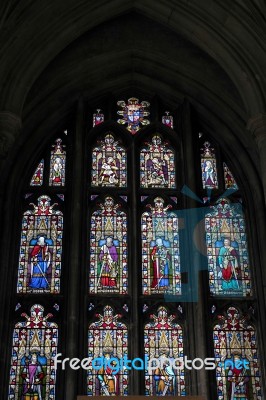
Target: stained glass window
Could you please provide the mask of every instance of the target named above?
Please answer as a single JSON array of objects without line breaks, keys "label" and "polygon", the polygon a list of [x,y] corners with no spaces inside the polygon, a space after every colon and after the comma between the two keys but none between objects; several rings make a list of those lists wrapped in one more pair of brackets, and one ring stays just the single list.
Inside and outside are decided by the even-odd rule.
[{"label": "stained glass window", "polygon": [[58,336],[58,328],[56,323],[47,321],[53,314],[48,314],[44,317],[44,309],[40,304],[36,304],[31,307],[30,316],[23,312],[22,316],[27,320],[17,323],[13,332],[13,339],[8,399],[12,400],[31,399],[42,400],[55,400],[56,371],[54,365],[54,358],[57,354]]},{"label": "stained glass window", "polygon": [[173,115],[172,117],[168,111],[166,111],[164,116],[162,116],[162,123],[172,129],[173,129]]},{"label": "stained glass window", "polygon": [[31,179],[30,186],[41,186],[43,184],[43,180],[44,164],[44,159],[42,159],[38,165]]},{"label": "stained glass window", "polygon": [[238,189],[237,183],[236,182],[233,176],[226,163],[223,163],[223,170],[224,174],[225,188],[228,189]]},{"label": "stained glass window", "polygon": [[66,157],[66,153],[64,149],[65,146],[62,144],[62,140],[58,138],[55,142],[55,145],[53,145],[53,149],[51,152],[50,166],[50,170],[49,185],[52,186],[64,186],[65,184],[65,171]]},{"label": "stained glass window", "polygon": [[123,118],[118,119],[118,123],[123,125],[127,125],[127,128],[133,136],[140,129],[141,125],[147,125],[151,122],[146,118],[150,113],[146,110],[150,105],[150,103],[146,101],[139,103],[139,99],[133,97],[128,100],[128,105],[123,101],[117,101],[117,105],[123,109],[116,112]]},{"label": "stained glass window", "polygon": [[246,399],[253,400],[262,400],[261,392],[260,373],[258,357],[256,332],[253,326],[247,322],[246,316],[241,318],[237,309],[231,306],[227,311],[226,316],[220,315],[218,324],[214,327],[213,334],[215,358],[217,363],[216,374],[218,400]]},{"label": "stained glass window", "polygon": [[105,114],[101,113],[101,109],[97,109],[97,112],[93,114],[93,127],[97,126],[98,125],[99,125],[104,122],[104,115]]},{"label": "stained glass window", "polygon": [[181,326],[173,322],[175,315],[168,315],[168,310],[162,306],[158,308],[156,315],[151,315],[152,322],[150,322],[144,326],[144,351],[149,363],[147,364],[153,367],[145,370],[145,395],[150,396],[154,395],[163,396],[185,396],[184,367],[181,362],[184,356],[183,347],[183,335]]},{"label": "stained glass window", "polygon": [[37,205],[30,203],[34,210],[29,210],[24,213],[22,223],[18,276],[17,293],[59,293],[60,289],[61,262],[62,250],[63,224],[63,215],[61,211],[55,210],[57,203],[51,205],[51,200],[47,195],[39,196]]},{"label": "stained glass window", "polygon": [[251,290],[250,266],[248,252],[245,223],[241,205],[240,203],[230,203],[228,199],[221,198],[213,208],[213,211],[206,215],[205,224],[206,233],[207,253],[209,272],[209,276],[210,292],[214,295],[251,296]]},{"label": "stained glass window", "polygon": [[163,142],[159,134],[155,134],[152,138],[151,142],[147,142],[140,152],[140,181],[141,187],[148,188],[148,187],[161,188],[176,188],[175,179],[175,158],[173,150],[171,150],[167,142]]},{"label": "stained glass window", "polygon": [[103,203],[100,204],[100,209],[93,212],[91,219],[90,252],[90,260],[89,289],[90,293],[113,293],[126,294],[128,289],[128,273],[127,260],[128,256],[127,245],[127,218],[125,212],[118,210],[120,204],[115,204],[113,198],[108,196]]},{"label": "stained glass window", "polygon": [[117,141],[114,140],[114,135],[110,132],[105,135],[104,140],[100,141],[97,147],[93,148],[92,155],[92,186],[111,186],[126,187],[127,181],[127,170],[126,153],[124,148],[119,145]]},{"label": "stained glass window", "polygon": [[215,155],[214,150],[209,142],[205,142],[202,149],[201,150],[201,162],[202,178],[203,188],[217,189],[218,187],[217,172],[216,159]]},{"label": "stained glass window", "polygon": [[164,200],[160,197],[154,198],[154,206],[148,205],[151,211],[143,212],[141,220],[142,242],[142,280],[143,294],[169,293],[170,294],[181,294],[180,258],[179,251],[178,219],[175,213],[167,211],[171,207],[170,205],[164,206]]},{"label": "stained glass window", "polygon": [[98,395],[102,395],[106,396],[113,395],[119,395],[124,396],[128,394],[128,370],[123,368],[120,370],[118,361],[128,354],[128,333],[127,326],[118,320],[122,318],[120,314],[114,315],[114,309],[108,305],[104,307],[103,314],[96,314],[97,320],[89,325],[88,336],[88,355],[91,359],[98,358],[94,366],[90,363],[88,371],[87,386],[87,396]]}]

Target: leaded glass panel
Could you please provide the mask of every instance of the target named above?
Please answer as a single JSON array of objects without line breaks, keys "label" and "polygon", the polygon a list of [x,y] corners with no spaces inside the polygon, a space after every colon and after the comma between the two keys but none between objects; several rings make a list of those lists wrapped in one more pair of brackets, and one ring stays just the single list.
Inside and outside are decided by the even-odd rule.
[{"label": "leaded glass panel", "polygon": [[259,362],[257,343],[256,331],[253,326],[249,324],[246,317],[240,317],[239,312],[235,307],[230,307],[227,311],[225,318],[223,315],[218,316],[220,322],[214,326],[213,333],[214,349],[214,353],[217,364],[216,373],[218,400],[231,400],[235,399],[250,400],[262,400],[261,389]]},{"label": "leaded glass panel", "polygon": [[99,204],[100,208],[93,213],[91,219],[90,250],[90,261],[89,284],[89,289],[90,293],[113,293],[126,294],[128,290],[128,273],[127,226],[127,217],[125,212],[118,210],[120,204],[115,204],[114,199],[108,196],[103,203]]},{"label": "leaded glass panel", "polygon": [[141,187],[146,188],[176,188],[175,177],[175,158],[173,150],[170,148],[168,143],[163,141],[159,134],[155,134],[152,138],[150,142],[145,143],[145,147],[142,148],[140,152],[140,183]]},{"label": "leaded glass panel", "polygon": [[24,213],[22,223],[21,239],[19,261],[17,291],[19,293],[59,293],[60,287],[61,266],[63,230],[63,216],[62,212],[56,209],[57,203],[51,205],[51,200],[47,195],[39,196],[37,205],[30,203],[34,210],[29,210]]},{"label": "leaded glass panel", "polygon": [[44,315],[44,309],[40,304],[36,304],[31,307],[30,316],[25,313],[21,314],[27,321],[17,323],[13,332],[12,352],[10,373],[9,390],[8,399],[17,400],[25,399],[30,400],[55,400],[56,370],[54,366],[54,358],[57,354],[58,338],[58,327],[56,323],[47,321],[53,314]]},{"label": "leaded glass panel", "polygon": [[142,253],[142,282],[143,294],[154,294],[158,293],[177,294],[181,294],[181,282],[180,263],[179,244],[178,219],[175,213],[168,211],[171,205],[164,206],[164,200],[160,197],[154,198],[154,206],[148,205],[150,210],[143,213],[141,219]]},{"label": "leaded glass panel", "polygon": [[114,315],[114,310],[111,306],[106,305],[103,310],[103,315],[96,314],[97,320],[89,325],[88,336],[88,357],[92,359],[97,359],[94,365],[97,367],[95,368],[90,361],[87,378],[87,396],[100,395],[106,396],[115,395],[126,396],[128,393],[128,370],[125,368],[119,368],[118,361],[128,354],[128,331],[127,326],[118,320],[122,318],[120,314]]},{"label": "leaded glass panel", "polygon": [[205,220],[206,237],[210,292],[214,295],[231,296],[242,296],[246,297],[251,295],[251,288],[250,267],[247,241],[245,223],[242,208],[240,203],[230,203],[228,199],[221,198],[213,208],[213,211],[207,214]]},{"label": "leaded glass panel", "polygon": [[185,396],[184,366],[183,361],[184,354],[183,347],[183,334],[181,326],[173,321],[176,318],[175,315],[169,315],[166,307],[160,306],[155,314],[150,317],[153,321],[144,326],[144,351],[151,369],[145,369],[145,395],[150,396]]}]

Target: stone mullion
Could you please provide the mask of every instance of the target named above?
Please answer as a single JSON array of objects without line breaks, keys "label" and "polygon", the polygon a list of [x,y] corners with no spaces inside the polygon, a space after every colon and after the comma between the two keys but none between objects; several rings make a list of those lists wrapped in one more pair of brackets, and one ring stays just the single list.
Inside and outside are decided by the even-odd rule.
[{"label": "stone mullion", "polygon": [[[70,208],[71,212],[70,219],[69,251],[68,270],[68,282],[67,282],[65,315],[66,343],[64,356],[70,358],[79,357],[79,341],[81,337],[80,321],[82,310],[80,310],[80,300],[81,270],[81,266],[82,230],[83,204],[84,170],[83,160],[84,158],[84,148],[83,144],[84,140],[84,120],[83,115],[84,109],[83,100],[79,100],[76,117],[76,127],[74,135],[74,145],[72,171],[72,182],[70,202]],[[72,400],[76,398],[78,390],[78,371],[72,369],[68,366],[65,371],[65,387],[60,389],[65,392],[63,397],[66,400]]]},{"label": "stone mullion", "polygon": [[[201,261],[200,255],[194,245],[194,251],[191,247],[192,240],[200,243],[199,230],[195,231],[197,220],[197,209],[200,205],[190,198],[186,197],[184,206],[188,209],[195,209],[193,213],[189,211],[186,213],[188,226],[186,228],[186,242],[183,251],[185,251],[185,263],[190,266],[187,268],[188,272],[192,276],[188,276],[188,282],[190,282],[192,292],[191,302],[185,303],[186,315],[186,321],[188,337],[188,348],[189,354],[185,354],[191,359],[199,357],[203,359],[207,356],[206,337],[206,333],[205,309],[207,302],[204,298],[202,276],[199,271]],[[192,122],[191,111],[189,103],[185,101],[182,111],[182,129],[184,156],[184,162],[183,167],[187,174],[185,181],[188,187],[195,193],[197,193],[196,175],[195,171],[199,167],[196,162],[197,158],[195,142],[198,138],[192,130]],[[186,371],[189,379],[188,386],[191,395],[201,395],[208,398],[208,377],[205,369],[198,370]],[[196,290],[198,296],[194,299]]]},{"label": "stone mullion", "polygon": [[[131,185],[132,191],[131,225],[130,228],[130,241],[131,245],[130,254],[130,262],[129,269],[131,272],[130,276],[132,281],[131,291],[132,301],[132,310],[131,351],[131,358],[140,357],[140,344],[139,337],[143,337],[140,335],[139,308],[139,295],[138,291],[139,287],[139,275],[138,256],[136,256],[137,242],[138,229],[137,229],[139,221],[137,219],[138,214],[137,211],[138,200],[137,181],[136,160],[137,152],[135,147],[135,143],[132,139],[132,166],[131,164],[132,172],[132,181]],[[140,371],[133,369],[132,371],[130,394],[135,395],[140,395]]]}]

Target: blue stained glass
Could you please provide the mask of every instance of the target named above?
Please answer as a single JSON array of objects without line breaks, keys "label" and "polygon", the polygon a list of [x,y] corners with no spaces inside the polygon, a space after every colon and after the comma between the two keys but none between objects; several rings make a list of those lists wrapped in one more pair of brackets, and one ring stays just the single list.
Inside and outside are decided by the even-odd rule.
[{"label": "blue stained glass", "polygon": [[206,215],[205,222],[207,253],[209,273],[210,294],[224,296],[251,296],[251,284],[250,269],[245,224],[242,208],[240,203],[232,203],[227,199],[220,199],[214,207],[212,212]]}]

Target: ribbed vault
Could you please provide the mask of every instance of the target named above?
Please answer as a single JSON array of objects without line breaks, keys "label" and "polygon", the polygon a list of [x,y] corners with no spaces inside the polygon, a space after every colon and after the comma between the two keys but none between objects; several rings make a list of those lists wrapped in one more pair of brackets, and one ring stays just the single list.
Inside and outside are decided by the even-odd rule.
[{"label": "ribbed vault", "polygon": [[266,80],[264,72],[266,68],[265,49],[265,7],[261,1],[180,0],[176,1],[129,0],[95,1],[75,0],[46,2],[26,0],[22,2],[8,0],[2,7],[0,49],[0,110],[11,112],[22,119],[22,129],[10,154],[16,156],[17,149],[30,137],[34,135],[37,142],[42,140],[42,134],[60,122],[81,95],[85,95],[92,103],[108,92],[115,96],[127,90],[139,90],[148,95],[159,94],[170,107],[176,107],[186,96],[195,108],[203,125],[219,139],[220,132],[215,129],[219,120],[223,127],[222,131],[238,138],[256,164],[256,144],[245,128],[250,117],[265,111]]}]

